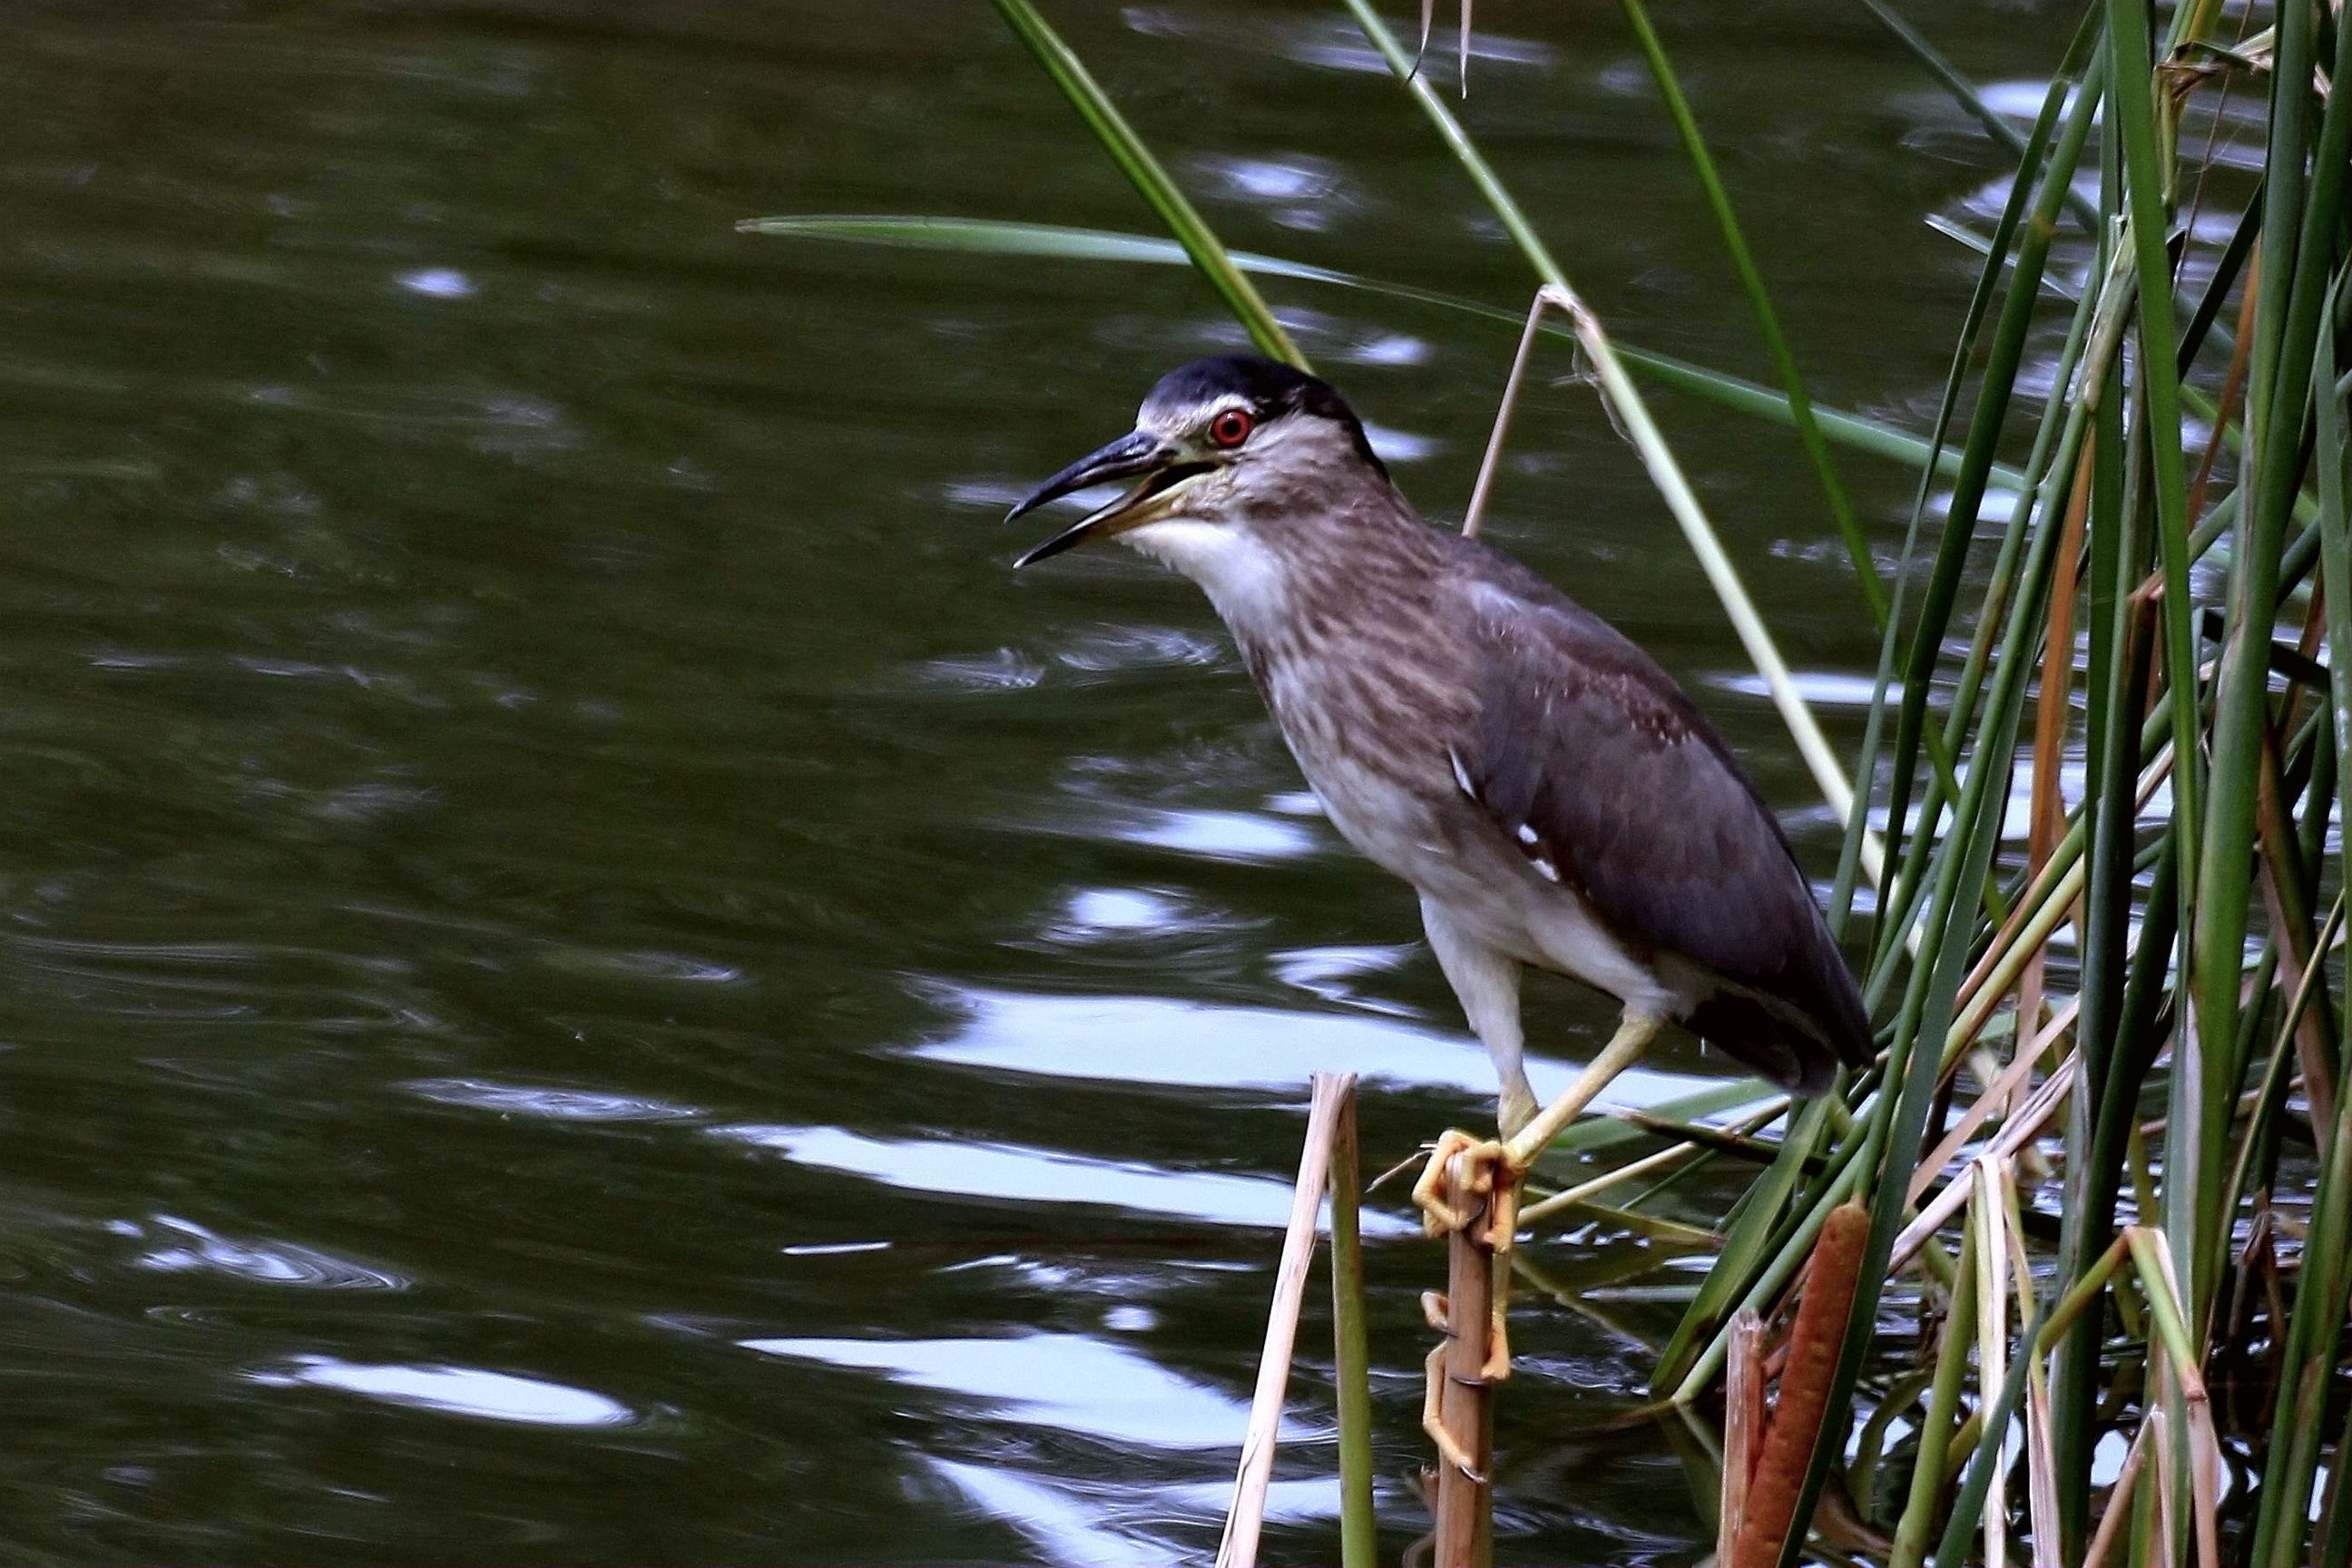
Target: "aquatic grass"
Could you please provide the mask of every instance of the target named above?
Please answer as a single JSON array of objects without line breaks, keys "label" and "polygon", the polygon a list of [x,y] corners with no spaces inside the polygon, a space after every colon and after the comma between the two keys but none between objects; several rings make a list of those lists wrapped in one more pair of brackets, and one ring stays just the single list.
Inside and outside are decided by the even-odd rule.
[{"label": "aquatic grass", "polygon": [[[1576,339],[1703,560],[1713,536],[1643,408],[1635,377],[1790,426],[1852,550],[1832,447],[1903,461],[1916,476],[1901,572],[1862,605],[1882,627],[1875,696],[1853,767],[1806,753],[1848,825],[1832,915],[1842,928],[1863,874],[1876,884],[1867,977],[1882,1021],[1882,1059],[1765,1137],[1762,1124],[1702,1125],[1731,1100],[1572,1127],[1562,1148],[1654,1147],[1560,1197],[1584,1221],[1661,1232],[1716,1253],[1656,1358],[1654,1392],[1696,1409],[1732,1367],[1737,1421],[1718,1480],[1724,1543],[1750,1523],[1763,1345],[1806,1301],[1817,1238],[1862,1224],[1855,1290],[1820,1397],[1820,1435],[1780,1475],[1782,1563],[1806,1552],[1808,1520],[1831,1483],[1899,1565],[2029,1550],[2034,1561],[2342,1563],[2352,1550],[2351,1433],[2315,1417],[2345,1374],[2352,1275],[2352,1054],[2343,1050],[2345,865],[2337,824],[2352,805],[2352,257],[2347,257],[2352,30],[2325,0],[2282,0],[2269,37],[2221,45],[2216,0],[2177,6],[2161,38],[2141,0],[2085,0],[2032,127],[2020,134],[1885,0],[1863,3],[2016,161],[1925,437],[1812,405],[1670,61],[1638,0],[1622,2],[1781,381],[1771,388],[1614,343],[1580,307],[1528,213],[1366,0],[1343,0],[1569,322],[1528,321],[1522,335]],[[759,221],[772,234],[1118,264],[1193,264],[1259,340],[1272,314],[1230,287],[1253,276],[1516,326],[1517,310],[1222,247],[1025,0],[1000,5],[1176,238],[940,219],[812,216]],[[1594,1201],[1612,1186],[1736,1158],[1759,1170],[1714,1232]],[[2249,80],[2268,95],[2258,137],[2220,155],[2179,143],[2185,105]],[[2242,206],[2198,298],[2184,300],[2183,192],[2205,200],[2209,178]],[[1458,1255],[1449,1303],[1463,1375],[1477,1373],[1494,1274]],[[1447,1490],[1446,1561],[1475,1561],[1486,1545],[1482,1485]],[[2275,1376],[2265,1418],[2235,1426],[2207,1391],[2224,1366],[2241,1382]],[[1927,1361],[1892,1359],[1882,1328],[1897,1310],[1919,1314]],[[2110,1433],[2128,1445],[2112,1491],[2093,1488],[2093,1456]],[[1484,1405],[1434,1412],[1464,1445],[1483,1441]],[[2227,548],[2226,593],[2198,603],[2200,556]],[[2050,393],[2028,407],[2018,390],[2054,336]],[[1886,824],[1884,867],[1866,869],[1865,804]],[[2027,837],[2006,837],[2009,801],[2030,802]],[[1979,538],[1987,494],[2019,498]],[[1745,597],[1730,572],[1717,583],[1736,624]]]},{"label": "aquatic grass", "polygon": [[1783,388],[1799,438],[1817,475],[1874,620],[1883,627],[1888,617],[1889,599],[1864,535],[1814,416],[1796,358],[1690,107],[1641,0],[1620,0],[1625,15],[1695,172]]}]

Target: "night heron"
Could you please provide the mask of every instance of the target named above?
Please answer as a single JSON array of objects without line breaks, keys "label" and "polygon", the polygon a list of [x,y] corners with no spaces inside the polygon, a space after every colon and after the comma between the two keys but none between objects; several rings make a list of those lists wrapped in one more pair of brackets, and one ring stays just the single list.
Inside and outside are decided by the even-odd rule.
[{"label": "night heron", "polygon": [[[1282,734],[1333,825],[1361,853],[1416,888],[1429,943],[1500,1077],[1500,1155],[1514,1178],[1666,1025],[1678,1024],[1797,1095],[1816,1096],[1873,1050],[1864,1005],[1771,811],[1722,740],[1673,679],[1634,644],[1499,550],[1426,525],[1397,489],[1349,405],[1324,381],[1267,359],[1226,356],[1192,363],[1163,376],[1143,401],[1135,429],[1055,475],[1012,510],[1008,521],[1069,493],[1110,481],[1134,481],[1126,493],[1024,554],[1024,566],[1093,539],[1115,537],[1198,582],[1231,630]],[[1540,1112],[1523,1068],[1519,988],[1526,963],[1566,973],[1620,1000],[1622,1026],[1565,1094]],[[1457,1226],[1423,1179],[1416,1197]]]}]

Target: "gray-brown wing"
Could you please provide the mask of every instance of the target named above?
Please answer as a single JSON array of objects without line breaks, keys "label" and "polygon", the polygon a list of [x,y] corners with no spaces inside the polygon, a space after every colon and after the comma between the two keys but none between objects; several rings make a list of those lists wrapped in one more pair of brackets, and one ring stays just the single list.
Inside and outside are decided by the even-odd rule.
[{"label": "gray-brown wing", "polygon": [[1780,1005],[1726,1002],[1688,1021],[1710,1040],[1780,1079],[1812,1089],[1824,1086],[1836,1060],[1866,1061],[1870,1033],[1861,998],[1772,815],[1711,726],[1664,671],[1621,634],[1506,559],[1493,554],[1465,591],[1475,632],[1478,700],[1471,753],[1459,758],[1474,795],[1522,852],[1545,858],[1636,950],[1666,948]]}]

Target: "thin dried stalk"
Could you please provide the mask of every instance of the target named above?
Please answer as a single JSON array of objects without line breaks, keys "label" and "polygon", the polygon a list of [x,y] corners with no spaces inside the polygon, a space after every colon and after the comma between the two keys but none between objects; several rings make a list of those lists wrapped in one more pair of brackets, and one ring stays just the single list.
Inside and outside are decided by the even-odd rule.
[{"label": "thin dried stalk", "polygon": [[[2038,1133],[2074,1086],[2071,1052],[2067,1063],[2042,1083],[1979,1158],[2008,1157]],[[1969,1181],[1957,1179],[1947,1185],[1898,1236],[1890,1253],[1889,1278],[1899,1272],[1937,1230],[1967,1204],[1971,1188]]]},{"label": "thin dried stalk", "polygon": [[1330,1172],[1334,1360],[1341,1493],[1341,1568],[1373,1568],[1377,1562],[1377,1523],[1374,1509],[1368,1331],[1360,1233],[1360,1181],[1355,1074],[1339,1075],[1339,1105],[1333,1130]]},{"label": "thin dried stalk", "polygon": [[[1969,1205],[1975,1218],[1980,1287],[1978,1298],[1979,1373],[1980,1388],[1988,1392],[1999,1388],[2007,1379],[2008,1297],[2011,1256],[2004,1205],[1998,1200],[1999,1157],[1989,1154],[1980,1157],[1970,1166]],[[1994,1467],[1981,1518],[1987,1568],[2006,1568],[2006,1466]],[[1990,1433],[1986,1438],[1999,1447],[2005,1440],[2000,1433]]]},{"label": "thin dried stalk", "polygon": [[[2076,568],[2082,546],[2095,454],[2086,443],[2072,487],[2050,602],[2042,681],[2037,700],[2033,772],[2030,794],[2028,868],[2035,875],[2047,864],[2064,829],[2065,803],[2061,784],[2074,662],[2074,616],[2077,593]],[[2021,982],[2019,1007],[2021,1055],[2028,1029],[2038,1029],[2042,1004],[2046,942],[2038,945]]]},{"label": "thin dried stalk", "polygon": [[[1608,413],[1641,458],[1654,484],[1690,544],[1824,798],[1842,825],[1853,823],[1856,807],[1851,780],[1822,733],[1699,502],[1605,334],[1597,316],[1562,277],[1546,282],[1537,292],[1465,517],[1465,532],[1475,534],[1496,469],[1517,395],[1546,310],[1554,308],[1568,316]],[[1877,835],[1864,829],[1862,862],[1874,881],[1883,873],[1883,846]]]},{"label": "thin dried stalk", "polygon": [[[2208,1395],[2183,1308],[2168,1240],[2159,1229],[2134,1225],[2125,1234],[2158,1331],[2151,1340],[2151,1362],[2160,1349],[2164,1373],[2177,1392],[2189,1438],[2191,1500],[2200,1568],[2219,1568],[2217,1503],[2221,1458]],[[2159,1451],[2159,1478],[2164,1480],[2169,1460]],[[2168,1500],[2172,1489],[2168,1483],[2160,1489]]]},{"label": "thin dried stalk", "polygon": [[[2032,1342],[2020,1346],[2029,1362],[2025,1424],[2029,1518],[2032,1528],[2033,1568],[2063,1568],[2051,1399],[2047,1368],[2048,1347],[2055,1339],[2047,1322]],[[1999,1185],[2021,1323],[2032,1322],[2037,1304],[2031,1264],[2025,1249],[2019,1193],[2012,1168],[2005,1161],[1999,1172]]]},{"label": "thin dried stalk", "polygon": [[1685,1142],[1665,1148],[1524,1207],[1517,1216],[1522,1227],[1552,1214],[1584,1203],[1593,1196],[1630,1179],[1668,1167],[1699,1152],[1697,1143]]},{"label": "thin dried stalk", "polygon": [[2071,1000],[2026,1047],[2019,1050],[1999,1078],[1987,1086],[1931,1153],[1922,1159],[1913,1174],[1908,1200],[1915,1205],[1933,1184],[1935,1178],[1997,1109],[2010,1103],[2033,1065],[2077,1017],[2079,1000]]},{"label": "thin dried stalk", "polygon": [[1328,1179],[1339,1110],[1353,1083],[1350,1078],[1318,1073],[1314,1079],[1307,1129],[1265,1338],[1258,1374],[1232,1503],[1216,1561],[1220,1568],[1255,1568],[1299,1316],[1315,1246],[1317,1224]]},{"label": "thin dried stalk", "polygon": [[2153,1423],[2160,1422],[2160,1415],[2151,1415],[2141,1426],[2132,1440],[2095,1533],[2085,1554],[2082,1568],[2103,1568],[2118,1534],[2128,1520],[2135,1487],[2147,1460]]}]

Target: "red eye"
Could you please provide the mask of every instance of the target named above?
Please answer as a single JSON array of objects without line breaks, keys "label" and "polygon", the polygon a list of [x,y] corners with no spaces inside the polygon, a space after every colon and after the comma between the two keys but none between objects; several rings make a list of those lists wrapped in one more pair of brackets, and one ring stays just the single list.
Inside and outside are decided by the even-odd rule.
[{"label": "red eye", "polygon": [[1252,432],[1255,422],[1248,412],[1240,408],[1228,408],[1217,414],[1209,424],[1208,432],[1211,440],[1219,447],[1231,448],[1240,446]]}]

